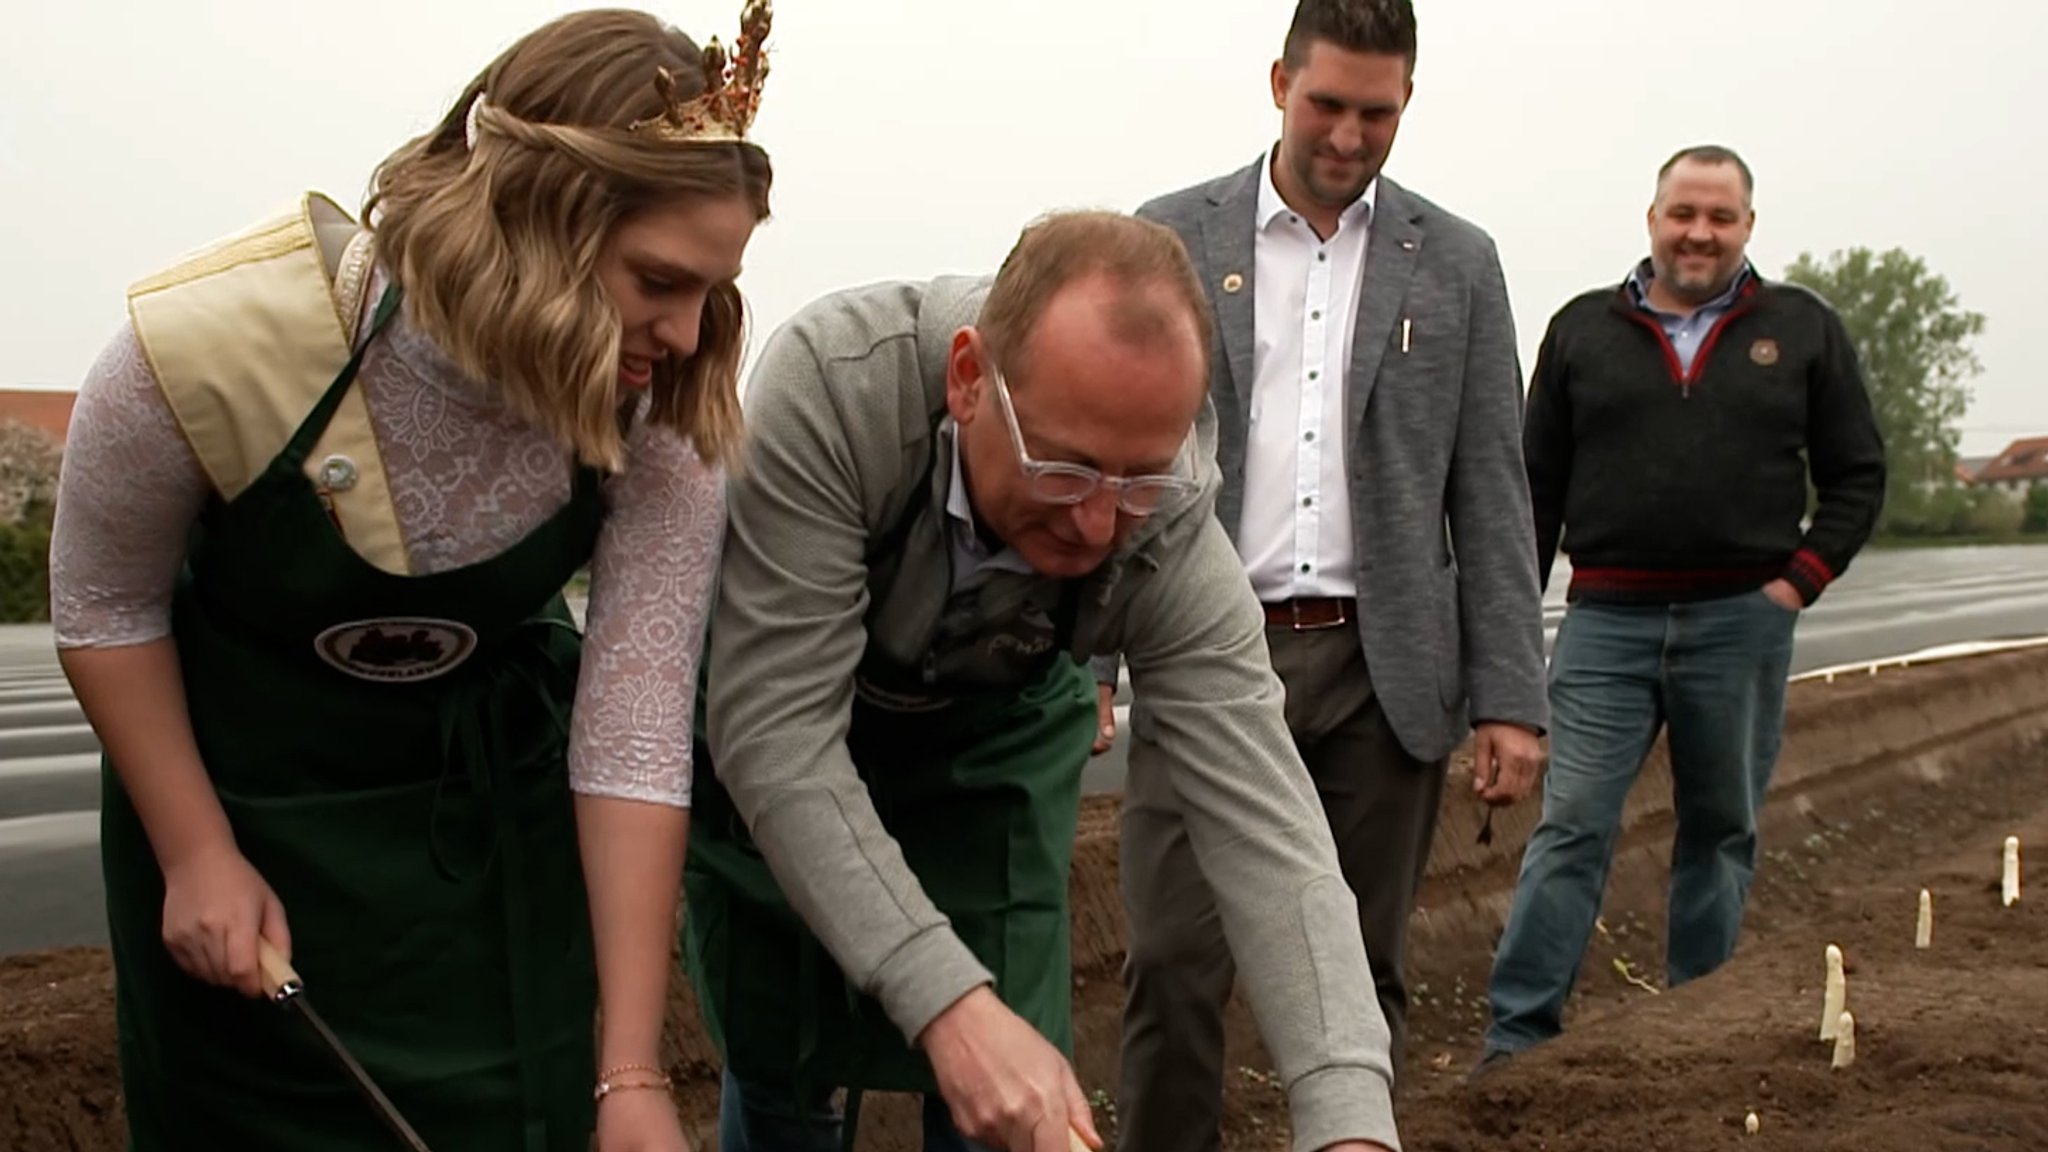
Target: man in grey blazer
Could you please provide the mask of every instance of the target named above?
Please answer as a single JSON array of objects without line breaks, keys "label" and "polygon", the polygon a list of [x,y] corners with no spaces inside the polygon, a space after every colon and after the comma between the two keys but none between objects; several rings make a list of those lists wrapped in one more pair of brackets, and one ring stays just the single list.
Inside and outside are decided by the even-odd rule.
[{"label": "man in grey blazer", "polygon": [[[1211,315],[1183,245],[1168,228],[1115,213],[1060,213],[1028,228],[997,275],[849,288],[804,307],[766,342],[749,386],[747,456],[731,477],[719,594],[703,668],[684,932],[688,967],[724,1069],[720,1146],[778,1152],[837,1150],[864,1089],[922,1092],[927,1152],[1066,1152],[1070,1126],[1097,1148],[1087,1100],[1073,1072],[1068,888],[1082,773],[1096,724],[1090,656],[1125,652],[1138,690],[1131,780],[1170,777],[1193,840],[1290,1102],[1293,1152],[1383,1152],[1396,1146],[1390,1058],[1350,892],[1283,714],[1282,686],[1265,657],[1262,615],[1212,508],[1217,486],[1214,412],[1206,402]],[[852,1088],[842,1114],[832,1089]]]},{"label": "man in grey blazer", "polygon": [[[1271,81],[1283,124],[1279,145],[1248,168],[1147,203],[1138,214],[1174,228],[1188,249],[1218,317],[1211,376],[1222,484],[1217,511],[1266,610],[1268,650],[1286,690],[1286,720],[1319,791],[1358,910],[1380,1004],[1400,1056],[1407,998],[1401,969],[1406,925],[1430,849],[1449,752],[1474,728],[1475,790],[1485,803],[1510,804],[1528,793],[1540,761],[1538,737],[1547,719],[1533,525],[1520,446],[1521,385],[1515,331],[1496,249],[1486,233],[1379,175],[1411,90],[1416,28],[1409,0],[1301,0]],[[1122,876],[1130,936],[1119,1127],[1126,1151],[1218,1147],[1225,1004],[1236,972],[1174,794],[1134,778],[1124,801]],[[1115,671],[1098,661],[1105,697]]]}]

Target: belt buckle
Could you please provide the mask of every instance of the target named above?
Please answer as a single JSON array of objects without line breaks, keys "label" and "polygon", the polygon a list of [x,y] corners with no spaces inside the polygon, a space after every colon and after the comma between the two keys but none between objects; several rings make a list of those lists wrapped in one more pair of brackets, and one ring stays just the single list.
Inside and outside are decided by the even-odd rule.
[{"label": "belt buckle", "polygon": [[1341,605],[1334,601],[1321,601],[1333,605],[1334,618],[1323,622],[1303,623],[1301,616],[1301,608],[1303,601],[1299,599],[1289,600],[1291,630],[1297,632],[1318,631],[1340,626],[1347,623]]}]

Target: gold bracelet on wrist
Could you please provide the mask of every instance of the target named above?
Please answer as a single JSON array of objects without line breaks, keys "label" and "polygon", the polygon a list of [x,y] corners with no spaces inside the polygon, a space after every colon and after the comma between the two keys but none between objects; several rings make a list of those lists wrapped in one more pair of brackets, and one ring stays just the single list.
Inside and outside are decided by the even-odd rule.
[{"label": "gold bracelet on wrist", "polygon": [[[636,1089],[655,1089],[668,1090],[672,1085],[670,1077],[659,1067],[646,1064],[626,1064],[613,1067],[601,1072],[594,1090],[594,1100],[601,1101],[612,1092]],[[635,1072],[651,1074],[657,1079],[637,1079],[621,1081],[619,1077]]]},{"label": "gold bracelet on wrist", "polygon": [[669,1079],[665,1076],[658,1080],[635,1080],[620,1082],[605,1080],[599,1081],[594,1090],[593,1100],[600,1102],[609,1095],[616,1092],[639,1089],[660,1090],[667,1091],[671,1086]]}]

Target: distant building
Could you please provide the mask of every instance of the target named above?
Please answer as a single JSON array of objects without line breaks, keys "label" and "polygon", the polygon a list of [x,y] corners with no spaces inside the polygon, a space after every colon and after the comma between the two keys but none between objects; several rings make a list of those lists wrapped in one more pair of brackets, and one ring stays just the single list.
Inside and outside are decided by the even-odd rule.
[{"label": "distant building", "polygon": [[76,393],[72,391],[25,389],[0,389],[0,423],[15,421],[44,433],[60,446],[66,441]]},{"label": "distant building", "polygon": [[1955,473],[1957,481],[1966,485],[1975,483],[1982,470],[1998,459],[1995,455],[1958,458]]},{"label": "distant building", "polygon": [[1974,473],[1969,482],[2011,493],[2023,494],[2035,483],[2048,481],[2048,437],[2035,437],[2016,440]]}]

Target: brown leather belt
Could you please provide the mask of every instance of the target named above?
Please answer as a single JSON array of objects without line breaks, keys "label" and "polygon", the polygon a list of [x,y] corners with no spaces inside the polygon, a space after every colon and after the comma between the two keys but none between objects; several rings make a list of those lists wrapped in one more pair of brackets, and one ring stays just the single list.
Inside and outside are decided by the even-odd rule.
[{"label": "brown leather belt", "polygon": [[1263,605],[1268,626],[1288,628],[1295,631],[1321,630],[1343,625],[1357,620],[1357,604],[1355,598],[1299,598]]}]

